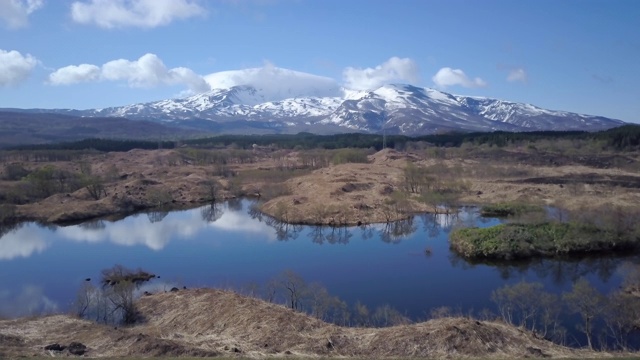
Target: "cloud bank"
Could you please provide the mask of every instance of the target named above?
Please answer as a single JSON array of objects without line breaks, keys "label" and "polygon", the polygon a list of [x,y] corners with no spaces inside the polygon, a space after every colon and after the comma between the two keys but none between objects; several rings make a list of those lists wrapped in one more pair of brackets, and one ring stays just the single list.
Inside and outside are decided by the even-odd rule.
[{"label": "cloud bank", "polygon": [[182,20],[197,16],[202,16],[206,14],[205,9],[192,0],[91,0],[87,1],[76,1],[71,6],[71,16],[74,21],[81,24],[89,24],[109,29],[129,27],[152,28],[167,25],[176,20]]},{"label": "cloud bank", "polygon": [[202,76],[198,75],[190,69],[182,67],[168,69],[157,55],[148,53],[133,61],[120,59],[107,62],[100,67],[90,64],[72,65],[60,68],[49,75],[48,82],[53,85],[67,85],[85,82],[106,81],[125,81],[131,87],[151,88],[166,85],[186,85],[190,91],[195,93],[209,91],[209,86]]},{"label": "cloud bank", "polygon": [[17,85],[27,79],[35,67],[38,63],[37,59],[29,54],[23,55],[19,52],[14,50],[8,51],[0,49],[0,86],[6,86]]},{"label": "cloud bank", "polygon": [[28,25],[28,16],[35,11],[41,8],[44,4],[44,0],[0,0],[0,20],[5,23],[6,26],[11,29],[15,29],[24,27]]},{"label": "cloud bank", "polygon": [[419,72],[417,64],[412,59],[406,58],[393,57],[385,62],[373,68],[359,68],[347,67],[343,72],[343,76],[344,86],[349,89],[356,90],[371,90],[379,87],[383,85],[395,82],[405,82],[414,83],[419,80]]},{"label": "cloud bank", "polygon": [[313,96],[324,97],[341,96],[340,85],[333,79],[276,67],[271,62],[265,62],[264,67],[240,70],[226,71],[209,74],[204,77],[208,84],[213,88],[226,88],[234,86],[245,85],[254,87],[266,101],[276,101],[294,97],[305,96]]},{"label": "cloud bank", "polygon": [[478,77],[471,79],[465,74],[463,70],[459,69],[453,69],[449,67],[442,67],[432,78],[433,83],[440,88],[445,88],[451,86],[460,86],[468,88],[474,88],[483,87],[487,85],[485,81]]},{"label": "cloud bank", "polygon": [[[149,52],[135,60],[119,59],[110,61],[100,66],[92,64],[69,65],[58,69],[49,75],[48,83],[52,85],[68,85],[86,82],[109,81],[124,82],[133,88],[149,88],[162,86],[183,85],[189,89],[181,94],[188,95],[206,92],[212,89],[220,89],[246,85],[256,89],[255,98],[262,102],[275,101],[299,97],[343,97],[350,91],[369,91],[390,83],[403,83],[416,84],[420,77],[417,63],[409,58],[393,57],[381,64],[374,67],[364,68],[347,67],[342,71],[343,84],[331,78],[277,67],[267,60],[262,67],[218,72],[202,76],[185,67],[168,68],[158,56]],[[484,87],[488,84],[479,77],[471,78],[462,70],[443,66],[432,78],[435,85],[440,88],[459,86],[470,88]],[[509,74],[508,80],[526,82],[527,74],[522,68],[512,68]]]}]

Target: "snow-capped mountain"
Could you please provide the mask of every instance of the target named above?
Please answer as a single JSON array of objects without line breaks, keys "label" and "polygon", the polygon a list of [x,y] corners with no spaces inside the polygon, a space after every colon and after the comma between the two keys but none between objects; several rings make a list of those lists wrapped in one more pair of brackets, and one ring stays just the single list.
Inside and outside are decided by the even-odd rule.
[{"label": "snow-capped mountain", "polygon": [[274,101],[267,101],[270,97],[254,87],[246,85],[241,85],[225,89],[215,89],[208,92],[181,99],[172,99],[143,104],[137,104],[120,107],[90,110],[85,111],[84,116],[114,116],[138,119],[169,121],[196,119],[201,119],[217,121],[228,121],[241,119],[250,121],[287,122],[302,120],[318,119],[327,117],[339,107],[344,100],[340,97],[295,97]]},{"label": "snow-capped mountain", "polygon": [[348,99],[343,102],[339,108],[320,122],[331,123],[349,128],[353,130],[376,131],[385,130],[392,133],[409,134],[421,134],[455,130],[478,131],[511,130],[522,130],[508,123],[500,123],[477,114],[462,105],[456,96],[432,89],[415,87],[408,85],[385,85],[373,91],[347,94]]},{"label": "snow-capped mountain", "polygon": [[180,126],[211,130],[217,132],[249,133],[310,131],[320,133],[351,132],[380,132],[415,135],[455,131],[471,131],[600,130],[622,125],[623,121],[597,116],[584,115],[568,112],[547,110],[531,105],[487,98],[460,96],[432,89],[400,84],[386,85],[370,91],[352,91],[339,88],[334,80],[284,69],[264,67],[265,68],[217,73],[204,77],[213,89],[207,92],[179,99],[171,99],[111,108],[84,110],[22,110],[33,112],[53,112],[88,117],[123,117],[135,120],[152,120]]},{"label": "snow-capped mountain", "polygon": [[585,115],[567,112],[546,110],[532,105],[486,98],[472,97],[454,95],[428,88],[421,88],[408,85],[385,85],[373,91],[367,92],[351,92],[346,95],[346,99],[339,108],[321,122],[334,124],[350,128],[354,130],[377,131],[384,129],[389,132],[404,134],[424,134],[455,130],[480,131],[586,130],[592,131],[605,129],[622,125],[623,121],[596,116]]}]

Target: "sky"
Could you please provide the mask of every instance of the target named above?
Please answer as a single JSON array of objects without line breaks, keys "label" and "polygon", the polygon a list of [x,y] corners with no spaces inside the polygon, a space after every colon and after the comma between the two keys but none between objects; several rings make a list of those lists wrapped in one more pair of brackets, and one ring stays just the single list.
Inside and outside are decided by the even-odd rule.
[{"label": "sky", "polygon": [[[0,0],[0,108],[100,108],[186,96],[224,85],[255,82],[306,87],[370,90],[388,83],[407,83],[462,95],[480,96],[533,104],[544,108],[605,116],[631,122],[640,122],[640,0],[623,0],[295,0]],[[283,78],[283,68],[318,76],[312,77],[291,73]],[[210,75],[229,70],[244,70],[239,72]]]}]

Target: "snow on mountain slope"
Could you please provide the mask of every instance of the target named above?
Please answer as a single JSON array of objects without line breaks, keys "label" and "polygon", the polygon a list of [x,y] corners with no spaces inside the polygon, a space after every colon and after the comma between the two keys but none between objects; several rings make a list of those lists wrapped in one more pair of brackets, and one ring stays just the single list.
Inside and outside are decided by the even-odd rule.
[{"label": "snow on mountain slope", "polygon": [[485,98],[458,96],[432,89],[415,87],[410,85],[386,85],[372,91],[346,92],[346,99],[340,107],[322,122],[334,124],[359,131],[378,132],[384,130],[391,133],[410,134],[421,134],[448,131],[498,131],[569,130],[600,130],[622,125],[622,121],[595,116],[584,115],[561,111],[546,110],[532,105]]},{"label": "snow on mountain slope", "polygon": [[260,112],[269,113],[276,117],[293,116],[299,116],[322,117],[330,115],[334,111],[342,104],[343,100],[341,97],[326,97],[322,98],[316,97],[304,97],[302,98],[294,98],[260,104],[254,107],[255,110]]},{"label": "snow on mountain slope", "polygon": [[529,130],[599,130],[621,125],[621,121],[611,119],[599,116],[586,115],[561,111],[556,111],[544,109],[529,104],[525,104],[485,98],[456,96],[459,102],[470,111],[483,117],[497,122],[508,123]]},{"label": "snow on mountain slope", "polygon": [[335,124],[355,130],[376,132],[385,128],[392,132],[407,134],[420,133],[428,133],[451,130],[488,131],[503,129],[515,130],[515,126],[496,124],[496,122],[479,115],[467,112],[461,105],[457,98],[452,95],[432,89],[421,88],[408,85],[385,85],[373,91],[350,96],[351,100],[345,100],[337,110],[322,122]]},{"label": "snow on mountain slope", "polygon": [[[621,121],[600,117],[543,109],[532,105],[485,98],[454,95],[433,89],[401,84],[385,85],[369,91],[341,89],[334,79],[274,67],[268,64],[261,68],[214,73],[205,77],[213,90],[180,99],[170,99],[147,103],[92,110],[50,110],[46,111],[85,116],[110,116],[185,124],[197,121],[198,125],[218,130],[222,122],[228,125],[238,122],[261,131],[266,127],[282,129],[287,128],[319,131],[325,133],[339,131],[382,132],[415,135],[451,131],[470,131],[599,130],[622,125]],[[41,108],[33,112],[43,112]]]},{"label": "snow on mountain slope", "polygon": [[214,120],[236,119],[241,117],[250,120],[272,120],[281,118],[320,117],[329,116],[342,102],[342,97],[311,97],[291,98],[275,101],[266,101],[267,96],[251,86],[242,85],[226,89],[214,89],[208,92],[181,99],[171,99],[143,104],[137,104],[120,107],[94,110],[84,116],[113,116],[157,120],[181,120],[194,118]]}]

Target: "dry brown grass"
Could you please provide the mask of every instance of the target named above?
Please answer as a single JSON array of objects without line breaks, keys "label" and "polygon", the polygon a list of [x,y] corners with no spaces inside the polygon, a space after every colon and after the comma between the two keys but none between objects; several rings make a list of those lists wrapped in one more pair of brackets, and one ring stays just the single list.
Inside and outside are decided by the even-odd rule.
[{"label": "dry brown grass", "polygon": [[92,357],[185,356],[239,355],[249,358],[280,357],[290,355],[301,357],[408,358],[525,358],[542,354],[553,357],[597,357],[610,355],[566,348],[536,337],[532,334],[503,324],[463,318],[441,318],[422,323],[384,328],[346,328],[326,323],[278,305],[226,291],[209,289],[194,289],[142,297],[138,303],[142,319],[137,325],[127,328],[116,328],[60,315],[38,318],[0,321],[0,354],[9,357],[49,355],[42,349],[45,345],[53,343],[67,344],[77,340],[89,348],[87,355]]},{"label": "dry brown grass", "polygon": [[[577,209],[607,202],[615,205],[634,206],[640,202],[640,188],[618,186],[610,184],[581,181],[581,177],[627,177],[640,180],[637,172],[615,168],[590,167],[578,164],[555,166],[520,163],[508,157],[501,159],[475,159],[471,157],[438,159],[422,154],[404,153],[386,149],[369,156],[370,163],[332,165],[314,170],[299,170],[276,173],[284,166],[295,169],[301,165],[296,151],[276,156],[269,153],[255,154],[255,162],[229,165],[232,171],[241,174],[241,192],[253,194],[263,191],[273,197],[260,208],[268,214],[291,222],[323,224],[356,224],[388,221],[390,214],[386,203],[390,193],[403,188],[403,170],[409,162],[426,166],[440,164],[459,169],[459,179],[470,183],[470,189],[463,194],[461,201],[466,204],[479,204],[516,201],[565,206],[570,209]],[[57,194],[36,203],[18,206],[17,211],[23,217],[51,222],[72,221],[122,212],[122,204],[126,202],[134,207],[149,207],[153,198],[169,199],[171,206],[179,207],[196,206],[207,199],[207,190],[204,184],[215,170],[215,165],[198,165],[183,158],[178,150],[133,150],[128,152],[89,155],[85,160],[90,163],[94,174],[105,176],[117,168],[117,178],[105,184],[108,196],[97,201],[93,200],[84,188],[69,194]],[[539,178],[554,178],[570,176],[576,180],[572,184],[540,183]],[[55,162],[54,166],[71,171],[79,171],[78,162]],[[429,207],[414,200],[411,204],[411,212],[429,211]],[[0,183],[0,191],[11,185],[6,180]],[[29,163],[24,166],[31,169],[44,163]],[[223,185],[230,185],[229,179],[217,177]],[[234,196],[230,188],[222,196]],[[395,218],[409,215],[395,213],[391,216]],[[272,170],[274,175],[272,180],[268,175]]]}]

